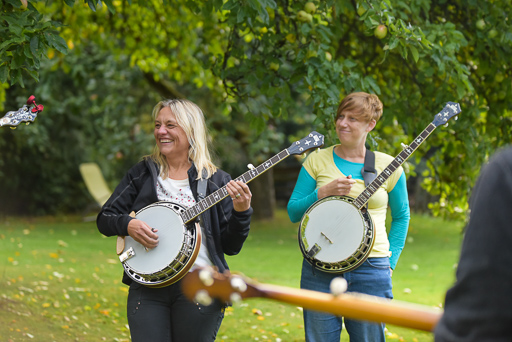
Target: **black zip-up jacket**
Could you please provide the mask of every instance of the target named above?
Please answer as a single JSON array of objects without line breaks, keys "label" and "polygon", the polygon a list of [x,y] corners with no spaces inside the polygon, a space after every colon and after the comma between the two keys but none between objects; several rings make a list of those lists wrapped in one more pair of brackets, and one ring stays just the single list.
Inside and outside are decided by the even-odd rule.
[{"label": "black zip-up jacket", "polygon": [[[158,201],[156,188],[158,173],[156,164],[150,158],[146,158],[129,170],[106,203],[105,203],[97,217],[97,226],[100,232],[107,236],[128,236],[127,225],[133,218],[128,215],[132,212],[137,212],[141,209]],[[201,224],[204,230],[203,240],[205,238],[210,257],[220,273],[229,268],[223,254],[234,255],[239,253],[249,233],[250,227],[250,219],[253,211],[252,207],[243,212],[234,211],[232,199],[228,196],[201,215]],[[206,192],[206,196],[224,186],[231,180],[231,175],[219,169],[208,179]],[[193,164],[188,171],[188,179],[194,197],[198,202],[197,187],[197,170]],[[133,281],[128,275],[123,274],[123,283],[128,285]]]}]

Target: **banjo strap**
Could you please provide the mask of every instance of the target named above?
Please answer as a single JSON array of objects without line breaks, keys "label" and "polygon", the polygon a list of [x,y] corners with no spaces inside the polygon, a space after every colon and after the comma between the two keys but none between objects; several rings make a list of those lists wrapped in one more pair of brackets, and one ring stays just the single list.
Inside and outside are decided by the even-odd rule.
[{"label": "banjo strap", "polygon": [[365,184],[366,187],[375,179],[377,175],[377,171],[375,168],[375,155],[372,150],[366,149],[364,164],[363,168],[361,169],[361,173],[363,177]]},{"label": "banjo strap", "polygon": [[[205,198],[207,185],[207,173],[206,169],[203,168],[201,175],[201,179],[198,181],[197,188],[198,202],[202,201]],[[201,215],[196,218],[196,219],[199,223]]]},{"label": "banjo strap", "polygon": [[200,201],[204,199],[206,194],[207,180],[207,173],[206,169],[203,168],[201,176],[201,178],[198,183],[197,190],[198,196],[198,200]]},{"label": "banjo strap", "polygon": [[[363,177],[366,188],[377,176],[377,171],[375,168],[375,154],[371,150],[367,148],[366,150],[364,164],[363,168],[361,169],[361,173]],[[366,204],[366,208],[367,206],[369,204]]]}]

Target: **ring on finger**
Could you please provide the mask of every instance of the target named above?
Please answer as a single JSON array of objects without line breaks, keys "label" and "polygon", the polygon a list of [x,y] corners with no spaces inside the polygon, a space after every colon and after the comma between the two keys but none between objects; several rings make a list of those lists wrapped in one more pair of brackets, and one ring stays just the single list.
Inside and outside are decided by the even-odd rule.
[{"label": "ring on finger", "polygon": [[236,197],[235,195],[235,198],[239,198],[241,196],[240,193],[237,193]]}]

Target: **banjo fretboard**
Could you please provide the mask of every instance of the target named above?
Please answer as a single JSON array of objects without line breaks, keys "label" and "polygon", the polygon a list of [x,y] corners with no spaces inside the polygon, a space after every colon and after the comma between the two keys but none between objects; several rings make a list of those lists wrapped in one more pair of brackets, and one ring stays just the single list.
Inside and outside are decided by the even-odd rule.
[{"label": "banjo fretboard", "polygon": [[[224,186],[206,197],[195,205],[184,211],[181,215],[184,222],[187,223],[191,221],[202,213],[210,208],[225,198],[229,195],[225,186]],[[256,167],[251,169],[234,180],[242,182],[247,183],[268,170],[290,155],[290,154],[287,148],[263,163]]]},{"label": "banjo fretboard", "polygon": [[[285,149],[263,163],[256,167],[251,166],[249,170],[234,180],[247,183],[268,170],[290,155],[296,154],[301,154],[309,150],[323,146],[325,137],[317,132],[313,131],[306,137],[293,143],[289,148]],[[224,186],[206,197],[195,205],[179,214],[183,220],[183,222],[188,223],[201,214],[228,196],[229,194],[225,186]]]},{"label": "banjo fretboard", "polygon": [[422,132],[410,145],[406,146],[390,164],[377,176],[353,202],[360,211],[373,195],[380,187],[412,154],[426,139],[434,131],[436,127],[432,122]]}]

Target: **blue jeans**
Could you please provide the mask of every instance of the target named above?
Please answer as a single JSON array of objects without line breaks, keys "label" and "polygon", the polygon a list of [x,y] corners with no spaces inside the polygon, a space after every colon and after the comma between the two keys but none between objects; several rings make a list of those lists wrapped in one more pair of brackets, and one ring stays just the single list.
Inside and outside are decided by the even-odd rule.
[{"label": "blue jeans", "polygon": [[[347,292],[357,292],[387,298],[393,298],[390,270],[389,258],[369,258],[360,266],[354,270],[341,274],[336,274],[326,273],[314,268],[304,259],[302,268],[301,283],[301,288],[311,290],[330,293],[330,283],[333,278],[342,277],[347,280],[348,286]],[[332,342],[339,341],[343,323],[343,317],[337,316],[330,314],[308,310],[304,310],[305,337],[307,342]],[[345,326],[351,342],[360,342],[367,341],[372,342],[385,341],[384,329],[385,325],[377,323],[372,323],[344,318]]]}]

